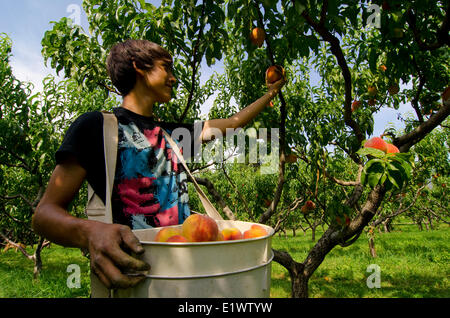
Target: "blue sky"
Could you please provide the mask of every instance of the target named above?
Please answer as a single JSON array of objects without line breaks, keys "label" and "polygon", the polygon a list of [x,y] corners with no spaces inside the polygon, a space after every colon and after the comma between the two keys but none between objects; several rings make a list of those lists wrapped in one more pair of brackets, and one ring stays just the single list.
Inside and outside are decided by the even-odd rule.
[{"label": "blue sky", "polygon": [[[14,73],[20,80],[33,82],[37,90],[40,90],[42,79],[49,74],[57,75],[52,69],[45,67],[43,59],[41,55],[41,40],[46,30],[48,30],[52,28],[50,21],[57,21],[62,17],[71,15],[66,10],[70,4],[77,4],[81,6],[82,0],[2,0],[0,14],[0,32],[5,33],[12,39],[13,45],[11,63]],[[81,20],[82,24],[86,24],[85,18]]]},{"label": "blue sky", "polygon": [[[46,30],[48,30],[52,28],[50,21],[58,21],[64,16],[68,17],[74,12],[69,10],[71,5],[77,5],[82,9],[82,0],[1,0],[0,11],[0,33],[5,33],[13,40],[13,45],[11,63],[15,76],[21,80],[33,82],[36,90],[42,89],[42,79],[49,74],[56,75],[52,69],[45,67],[43,59],[41,55],[41,40]],[[403,127],[403,125],[397,118],[398,113],[412,112],[409,105],[403,105],[398,111],[391,109],[387,109],[375,116],[375,128],[374,135],[380,135],[389,123],[394,123],[397,128]],[[81,18],[80,22],[84,30],[88,30],[86,18],[84,13],[81,9]],[[202,73],[204,77],[209,76],[215,69],[205,69],[205,64],[202,69]],[[203,105],[202,110],[205,114],[211,105],[211,99]],[[152,3],[158,4],[161,1],[153,0]],[[221,71],[219,67],[218,72]]]}]

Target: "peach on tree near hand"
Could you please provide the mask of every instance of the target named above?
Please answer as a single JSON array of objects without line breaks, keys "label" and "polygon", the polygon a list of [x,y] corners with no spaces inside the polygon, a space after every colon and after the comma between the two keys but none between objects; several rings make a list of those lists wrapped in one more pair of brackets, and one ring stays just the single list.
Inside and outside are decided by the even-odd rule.
[{"label": "peach on tree near hand", "polygon": [[273,65],[266,69],[266,81],[268,84],[272,84],[280,80],[284,75],[285,77],[285,72],[284,68],[278,65]]}]

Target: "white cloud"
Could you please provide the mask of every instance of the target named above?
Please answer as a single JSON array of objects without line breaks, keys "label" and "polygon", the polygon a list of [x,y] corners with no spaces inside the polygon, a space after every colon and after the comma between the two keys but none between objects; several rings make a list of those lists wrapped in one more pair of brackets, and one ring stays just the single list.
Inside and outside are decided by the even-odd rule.
[{"label": "white cloud", "polygon": [[45,67],[44,61],[39,48],[27,46],[24,42],[18,41],[13,43],[12,54],[13,54],[10,60],[11,67],[16,78],[20,80],[33,83],[34,87],[33,92],[36,93],[43,90],[42,80],[50,74],[56,77],[56,72],[50,68]]}]

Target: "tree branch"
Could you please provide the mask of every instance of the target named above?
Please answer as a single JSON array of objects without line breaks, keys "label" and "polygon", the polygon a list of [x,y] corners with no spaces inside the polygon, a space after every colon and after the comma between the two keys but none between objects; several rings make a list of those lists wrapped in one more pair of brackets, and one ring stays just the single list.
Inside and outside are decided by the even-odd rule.
[{"label": "tree branch", "polygon": [[[345,95],[344,114],[344,118],[345,124],[352,128],[360,144],[365,138],[358,124],[352,117],[351,105],[352,101],[352,80],[350,71],[343,52],[338,39],[329,32],[324,26],[319,23],[315,22],[308,14],[306,10],[301,13],[301,15],[312,28],[321,36],[323,40],[329,43],[332,54],[336,57],[338,64],[341,68],[345,86]],[[293,1],[293,2],[295,6],[295,1]]]},{"label": "tree branch", "polygon": [[112,93],[114,93],[120,96],[122,94],[119,92],[114,88],[109,86],[103,82],[102,81],[98,81],[97,84],[102,87],[106,89],[108,91]]},{"label": "tree branch", "polygon": [[25,222],[21,220],[17,219],[11,215],[11,214],[4,209],[1,212],[7,216],[8,217],[15,222],[23,224],[23,225],[27,225],[27,222]]},{"label": "tree branch", "polygon": [[8,163],[0,163],[12,167],[19,167],[24,169],[30,172],[32,172],[32,169],[23,158],[18,155],[7,148],[2,146],[0,146],[0,151],[3,151],[9,154],[14,158],[21,162],[23,164],[19,165],[15,165]]},{"label": "tree branch", "polygon": [[409,9],[406,13],[406,19],[413,34],[415,40],[419,47],[423,51],[430,51],[435,50],[445,45],[450,45],[450,39],[448,34],[450,30],[450,24],[449,20],[450,10],[450,2],[447,6],[445,18],[440,28],[437,33],[437,39],[435,43],[429,44],[425,42],[421,39],[421,31],[417,27],[417,19],[412,9]]},{"label": "tree branch", "polygon": [[447,221],[437,214],[431,209],[429,208],[425,208],[425,210],[434,216],[438,219],[447,224],[450,224],[450,222],[448,221]]},{"label": "tree branch", "polygon": [[400,152],[408,152],[410,148],[421,140],[429,133],[446,119],[450,113],[450,103],[444,103],[441,107],[439,111],[435,113],[426,121],[421,124],[412,131],[400,137],[394,139],[394,144],[399,148]]},{"label": "tree branch", "polygon": [[26,198],[23,194],[18,194],[16,195],[10,196],[6,196],[0,195],[0,199],[7,200],[13,200],[19,198],[26,202],[30,207],[34,210],[35,207],[31,201]]},{"label": "tree branch", "polygon": [[325,176],[330,179],[337,184],[344,186],[356,186],[360,184],[361,172],[362,174],[363,166],[361,165],[359,165],[358,172],[357,180],[355,181],[346,181],[340,180],[330,175],[326,170],[325,172]]},{"label": "tree branch", "polygon": [[329,142],[329,144],[338,146],[340,148],[357,164],[359,164],[361,163],[361,159],[354,153],[351,152],[341,144],[340,143],[336,141],[331,141],[333,142]]},{"label": "tree branch", "polygon": [[281,210],[280,212],[280,216],[274,228],[276,234],[281,228],[282,223],[287,219],[291,212],[295,211],[298,207],[303,201],[303,199],[301,198],[296,198],[290,205],[290,206],[285,209],[283,209],[287,211],[285,215],[281,215]]},{"label": "tree branch", "polygon": [[196,43],[192,51],[192,58],[191,65],[192,71],[191,84],[191,88],[189,92],[188,100],[185,108],[181,116],[179,117],[178,122],[183,122],[191,106],[192,101],[195,90],[195,82],[198,69],[200,62],[198,51],[201,41],[202,36],[203,38],[203,32],[205,24],[204,22],[205,10],[206,3],[203,0],[202,11],[199,21],[200,21],[200,27]]},{"label": "tree branch", "polygon": [[2,238],[8,243],[21,251],[22,254],[27,258],[34,261],[35,258],[34,255],[30,255],[22,245],[11,240],[5,235],[1,232],[0,233],[0,237]]},{"label": "tree branch", "polygon": [[328,7],[328,0],[323,0],[323,4],[322,6],[320,18],[319,25],[323,27],[324,26],[327,15]]},{"label": "tree branch", "polygon": [[413,200],[410,205],[405,208],[399,210],[389,215],[383,217],[373,222],[373,226],[375,227],[387,220],[399,215],[407,211],[413,207],[414,206],[421,191],[425,186],[425,185],[418,189]]},{"label": "tree branch", "polygon": [[420,112],[419,102],[419,99],[426,81],[425,77],[418,65],[414,56],[413,54],[413,61],[419,75],[419,86],[418,86],[416,94],[411,102],[411,104],[417,115],[419,122],[423,124],[424,120],[421,110]]}]

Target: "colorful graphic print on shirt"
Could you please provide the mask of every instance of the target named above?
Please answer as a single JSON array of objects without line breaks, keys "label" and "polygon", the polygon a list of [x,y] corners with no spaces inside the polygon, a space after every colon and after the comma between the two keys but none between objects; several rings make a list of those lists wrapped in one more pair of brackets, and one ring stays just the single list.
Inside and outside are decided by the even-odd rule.
[{"label": "colorful graphic print on shirt", "polygon": [[133,229],[174,225],[181,224],[190,213],[188,198],[186,175],[177,157],[163,135],[161,128],[156,126],[152,129],[145,129],[141,130],[131,121],[128,125],[119,124],[118,158],[113,196],[113,213],[116,217],[118,223],[127,224]]}]

